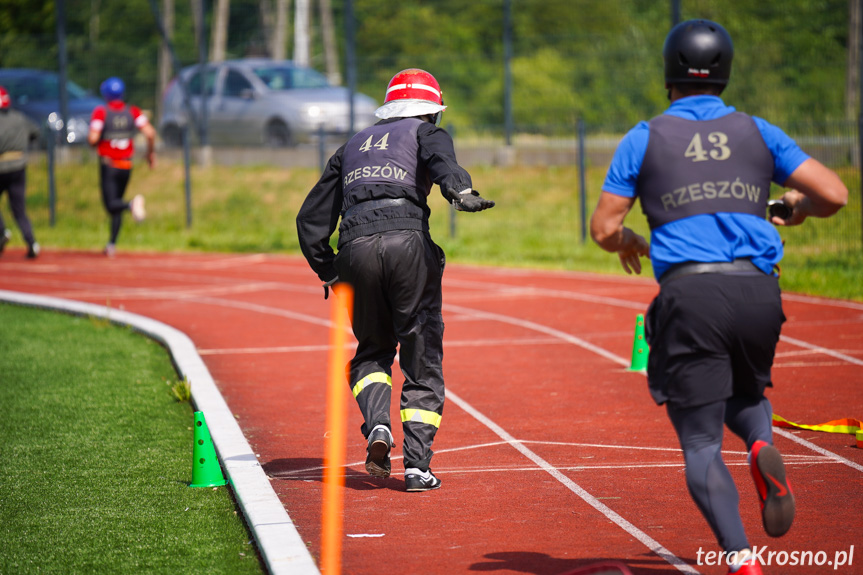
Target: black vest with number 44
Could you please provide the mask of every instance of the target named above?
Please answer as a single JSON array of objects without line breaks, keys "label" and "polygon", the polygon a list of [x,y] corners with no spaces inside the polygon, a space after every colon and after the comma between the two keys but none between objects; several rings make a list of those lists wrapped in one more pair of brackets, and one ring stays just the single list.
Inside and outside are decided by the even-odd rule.
[{"label": "black vest with number 44", "polygon": [[705,121],[690,120],[665,114],[649,121],[649,141],[637,182],[637,193],[651,230],[670,222],[696,215],[725,212],[750,214],[764,218],[775,163],[752,117],[739,112],[735,112],[719,118]]},{"label": "black vest with number 44", "polygon": [[432,184],[428,177],[425,167],[419,160],[419,145],[417,139],[417,130],[423,121],[415,118],[406,118],[398,121],[374,125],[361,131],[352,138],[345,147],[342,165],[343,190],[346,197],[354,187],[369,184],[386,184],[414,188],[427,196],[431,189]]},{"label": "black vest with number 44", "polygon": [[103,140],[128,140],[133,138],[135,132],[134,119],[127,105],[118,111],[110,108],[106,108],[106,113],[105,126],[101,136]]}]

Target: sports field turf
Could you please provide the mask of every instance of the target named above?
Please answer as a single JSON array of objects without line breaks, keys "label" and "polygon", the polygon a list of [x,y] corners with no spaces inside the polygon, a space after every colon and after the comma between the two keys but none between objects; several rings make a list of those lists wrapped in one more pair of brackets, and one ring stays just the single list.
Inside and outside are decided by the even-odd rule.
[{"label": "sports field turf", "polygon": [[256,551],[228,488],[191,488],[193,436],[193,411],[189,403],[176,401],[170,390],[177,377],[164,347],[132,331],[97,320],[0,304],[0,420],[2,424],[0,479],[0,538],[3,542],[0,573],[263,573]]}]

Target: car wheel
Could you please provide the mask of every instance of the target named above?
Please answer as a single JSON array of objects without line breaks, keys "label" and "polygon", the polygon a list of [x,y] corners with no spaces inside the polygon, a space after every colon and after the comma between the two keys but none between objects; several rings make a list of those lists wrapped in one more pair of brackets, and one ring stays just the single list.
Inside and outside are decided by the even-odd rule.
[{"label": "car wheel", "polygon": [[182,134],[180,128],[175,125],[171,124],[164,127],[162,131],[162,140],[167,147],[176,148],[182,146]]},{"label": "car wheel", "polygon": [[265,127],[264,139],[265,145],[269,147],[284,147],[292,145],[291,131],[283,121],[272,121]]}]

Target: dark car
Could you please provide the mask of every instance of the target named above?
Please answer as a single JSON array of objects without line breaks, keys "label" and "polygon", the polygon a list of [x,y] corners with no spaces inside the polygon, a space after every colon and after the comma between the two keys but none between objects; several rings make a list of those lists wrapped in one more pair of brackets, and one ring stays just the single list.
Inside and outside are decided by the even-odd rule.
[{"label": "dark car", "polygon": [[[59,76],[56,72],[33,69],[0,69],[0,84],[6,88],[12,99],[12,106],[30,118],[43,132],[40,142],[44,147],[46,127],[58,134],[63,126],[60,110]],[[104,104],[102,100],[73,82],[67,81],[67,92],[68,116],[66,141],[70,144],[86,144],[90,118],[93,110],[98,106]]]},{"label": "dark car", "polygon": [[[206,93],[206,109],[209,143],[215,145],[251,145],[279,147],[310,140],[322,128],[327,135],[347,135],[350,130],[350,106],[349,91],[345,88],[330,85],[324,75],[310,68],[298,66],[290,61],[251,58],[206,64],[203,71],[198,64],[181,70],[180,78],[188,91],[189,104],[196,118],[202,116],[202,93]],[[190,122],[184,101],[181,81],[175,78],[165,92],[159,130],[165,145],[176,146],[181,144],[181,128],[190,127],[190,137],[197,136],[194,122]],[[354,132],[376,122],[374,115],[377,105],[373,99],[363,94],[354,93]]]}]

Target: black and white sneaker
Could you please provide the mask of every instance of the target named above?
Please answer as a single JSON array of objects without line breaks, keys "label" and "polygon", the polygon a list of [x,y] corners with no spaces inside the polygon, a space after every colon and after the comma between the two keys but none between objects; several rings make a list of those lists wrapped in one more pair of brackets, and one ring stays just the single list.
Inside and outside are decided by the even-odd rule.
[{"label": "black and white sneaker", "polygon": [[442,482],[429,470],[425,471],[415,468],[407,468],[405,471],[405,477],[406,491],[411,492],[427,491],[440,488]]},{"label": "black and white sneaker", "polygon": [[373,476],[385,478],[390,476],[391,472],[390,450],[394,445],[393,437],[388,427],[384,425],[377,425],[368,436],[367,456],[365,467],[368,473]]}]

